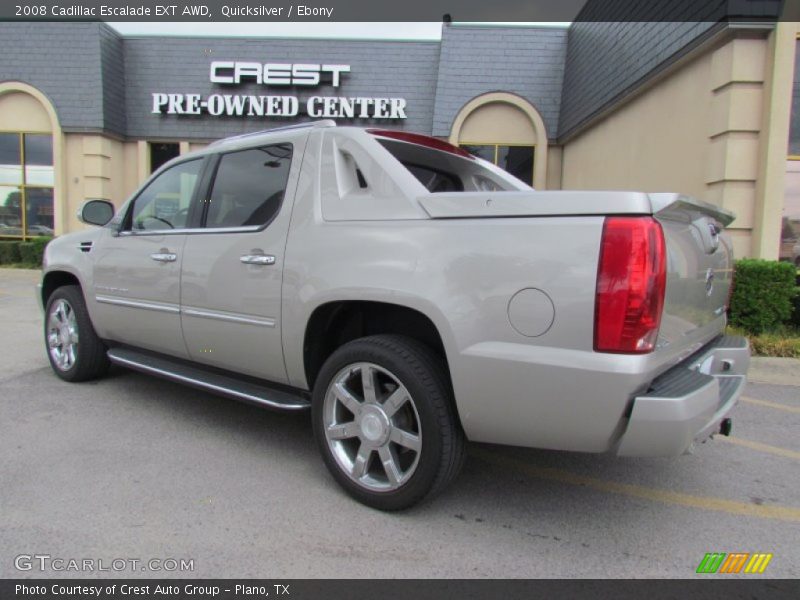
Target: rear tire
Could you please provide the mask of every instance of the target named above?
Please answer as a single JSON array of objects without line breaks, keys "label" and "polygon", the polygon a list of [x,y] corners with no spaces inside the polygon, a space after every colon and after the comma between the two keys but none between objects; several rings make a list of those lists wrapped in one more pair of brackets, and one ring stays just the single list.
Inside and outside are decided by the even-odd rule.
[{"label": "rear tire", "polygon": [[57,376],[66,381],[77,382],[99,378],[107,373],[109,362],[106,353],[107,349],[96,333],[89,317],[81,289],[75,285],[68,285],[57,288],[47,300],[44,327],[45,342],[51,366]]},{"label": "rear tire", "polygon": [[443,360],[426,346],[411,338],[395,335],[376,335],[349,342],[335,351],[324,364],[314,386],[312,416],[315,437],[326,465],[336,480],[348,494],[363,504],[385,511],[403,510],[442,491],[458,474],[465,458],[465,438],[455,410],[449,378]]}]

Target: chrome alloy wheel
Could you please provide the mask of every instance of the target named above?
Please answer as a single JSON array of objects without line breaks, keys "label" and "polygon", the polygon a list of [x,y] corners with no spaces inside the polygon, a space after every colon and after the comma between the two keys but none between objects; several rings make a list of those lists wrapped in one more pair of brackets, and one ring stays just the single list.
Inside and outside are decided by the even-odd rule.
[{"label": "chrome alloy wheel", "polygon": [[333,378],[326,392],[323,407],[323,422],[328,445],[339,467],[356,483],[372,492],[389,492],[398,489],[410,479],[418,466],[422,444],[421,422],[413,399],[404,385],[389,371],[373,363],[359,362],[345,367]]},{"label": "chrome alloy wheel", "polygon": [[69,371],[73,366],[77,358],[79,339],[78,327],[74,309],[64,298],[56,300],[51,306],[47,318],[47,340],[49,352],[53,362],[60,371]]}]

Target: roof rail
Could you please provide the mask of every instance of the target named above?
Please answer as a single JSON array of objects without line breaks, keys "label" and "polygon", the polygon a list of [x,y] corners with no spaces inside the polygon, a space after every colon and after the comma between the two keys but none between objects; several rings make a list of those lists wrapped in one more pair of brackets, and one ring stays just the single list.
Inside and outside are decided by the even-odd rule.
[{"label": "roof rail", "polygon": [[244,139],[275,132],[286,131],[298,129],[332,127],[336,127],[336,122],[331,119],[305,122],[252,132],[220,139],[209,144],[209,146],[215,146],[232,141]]}]

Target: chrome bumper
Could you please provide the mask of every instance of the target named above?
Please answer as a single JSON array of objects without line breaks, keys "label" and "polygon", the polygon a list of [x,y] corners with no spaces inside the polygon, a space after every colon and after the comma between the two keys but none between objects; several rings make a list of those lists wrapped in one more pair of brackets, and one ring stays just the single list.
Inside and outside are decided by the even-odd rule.
[{"label": "chrome bumper", "polygon": [[681,454],[689,450],[694,442],[704,440],[719,430],[720,425],[736,404],[744,388],[750,359],[749,343],[745,337],[722,336],[701,351],[657,378],[646,393],[634,399],[627,426],[615,450],[619,456],[668,456]]}]

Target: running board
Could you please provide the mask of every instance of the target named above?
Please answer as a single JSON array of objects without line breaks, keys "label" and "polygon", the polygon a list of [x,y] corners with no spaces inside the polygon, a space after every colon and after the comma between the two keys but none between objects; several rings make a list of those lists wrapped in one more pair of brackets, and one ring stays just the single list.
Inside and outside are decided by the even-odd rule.
[{"label": "running board", "polygon": [[107,352],[109,360],[118,365],[242,401],[279,410],[300,410],[310,408],[310,401],[301,395],[271,387],[265,384],[241,380],[234,377],[216,373],[198,366],[188,365],[176,360],[127,348],[112,348]]}]

